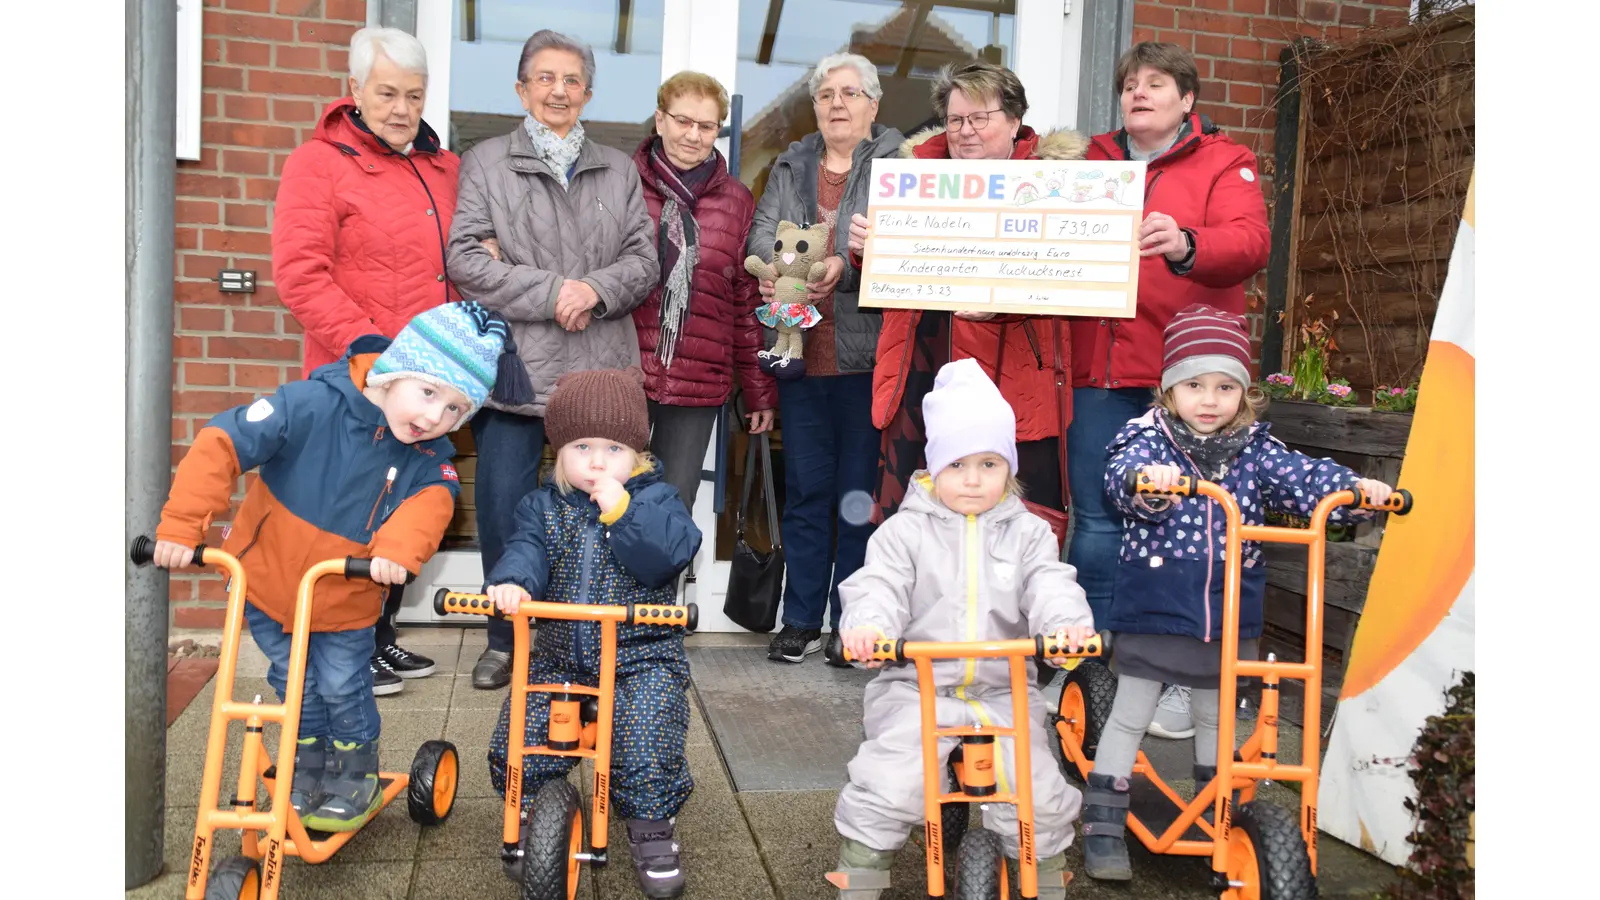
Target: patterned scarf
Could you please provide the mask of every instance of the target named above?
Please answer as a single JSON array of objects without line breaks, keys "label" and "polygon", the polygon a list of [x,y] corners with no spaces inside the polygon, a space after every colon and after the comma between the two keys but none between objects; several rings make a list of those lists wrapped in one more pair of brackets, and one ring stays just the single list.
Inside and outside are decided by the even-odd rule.
[{"label": "patterned scarf", "polygon": [[655,354],[665,368],[670,368],[675,354],[676,342],[681,335],[690,312],[693,273],[699,262],[699,230],[693,215],[699,196],[720,164],[720,154],[715,151],[702,163],[689,170],[679,169],[664,156],[661,140],[658,136],[649,147],[648,160],[654,183],[664,199],[658,229],[658,254],[660,262],[660,284],[663,290],[660,317],[660,335]]},{"label": "patterned scarf", "polygon": [[535,157],[546,163],[564,190],[569,186],[568,173],[580,154],[585,137],[585,131],[581,122],[575,122],[565,138],[561,138],[552,130],[529,115],[524,120],[524,128],[531,140]]},{"label": "patterned scarf", "polygon": [[1215,482],[1223,477],[1229,465],[1248,441],[1252,428],[1248,426],[1229,432],[1219,432],[1208,435],[1198,435],[1179,417],[1172,414],[1164,407],[1158,407],[1158,412],[1174,444],[1194,462],[1205,479]]}]

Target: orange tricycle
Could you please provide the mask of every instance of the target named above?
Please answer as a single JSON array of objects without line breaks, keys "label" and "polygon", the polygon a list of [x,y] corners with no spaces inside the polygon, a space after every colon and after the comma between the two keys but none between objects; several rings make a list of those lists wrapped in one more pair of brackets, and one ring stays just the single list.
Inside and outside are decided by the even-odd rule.
[{"label": "orange tricycle", "polygon": [[[1181,477],[1172,489],[1159,492],[1141,471],[1128,472],[1127,492],[1213,499],[1227,517],[1216,778],[1197,786],[1193,800],[1186,803],[1159,775],[1142,750],[1138,753],[1130,788],[1126,827],[1150,853],[1211,858],[1211,886],[1226,900],[1313,900],[1317,895],[1317,791],[1321,737],[1316,727],[1305,729],[1299,764],[1279,762],[1279,697],[1282,678],[1302,679],[1304,690],[1304,722],[1320,722],[1322,693],[1322,614],[1326,527],[1329,514],[1343,506],[1406,514],[1412,506],[1411,493],[1398,489],[1383,505],[1370,504],[1358,490],[1336,491],[1319,501],[1306,528],[1242,524],[1238,503],[1226,489],[1212,482]],[[1240,584],[1243,541],[1290,543],[1308,547],[1304,662],[1279,661],[1270,652],[1265,661],[1239,659]],[[1093,770],[1096,747],[1109,720],[1118,680],[1101,661],[1084,660],[1069,671],[1052,724],[1059,736],[1064,772],[1081,781]],[[1237,676],[1260,677],[1262,693],[1254,732],[1235,753]],[[1300,815],[1268,802],[1253,802],[1257,782],[1266,779],[1300,782]]]},{"label": "orange tricycle", "polygon": [[[358,832],[328,833],[305,829],[289,802],[304,687],[313,593],[316,583],[324,577],[370,578],[370,559],[331,559],[311,566],[299,584],[292,631],[286,693],[282,704],[263,704],[258,694],[251,703],[235,701],[233,691],[244,617],[246,575],[237,557],[202,544],[195,549],[192,565],[215,567],[228,575],[228,598],[193,845],[184,900],[274,900],[279,894],[286,857],[297,856],[311,864],[326,862]],[[409,773],[378,772],[382,795],[380,809],[404,791],[412,820],[423,825],[438,825],[450,816],[456,791],[459,754],[452,743],[435,739],[420,746]],[[218,809],[229,722],[237,720],[246,723],[237,787],[229,809]],[[240,829],[242,855],[227,858],[212,869],[208,867],[216,830]],[[134,539],[129,556],[137,566],[151,563],[156,542],[145,535]],[[279,723],[278,760],[274,766],[261,738],[266,721]],[[258,777],[271,801],[270,811],[257,810]]]},{"label": "orange tricycle", "polygon": [[[509,730],[512,746],[508,748],[501,857],[507,875],[520,885],[522,900],[571,900],[576,896],[583,862],[602,867],[608,863],[609,787],[618,624],[663,625],[693,631],[697,626],[697,605],[634,604],[618,605],[561,603],[527,600],[512,615],[514,641],[509,706]],[[597,687],[574,684],[530,684],[530,620],[534,619],[599,622],[602,636]],[[564,756],[594,761],[594,786],[589,828],[589,852],[585,852],[581,803],[577,789],[565,778],[552,779],[539,788],[525,817],[521,808],[523,764],[526,755]],[[488,596],[438,589],[432,602],[435,613],[502,616]],[[547,740],[544,745],[518,747],[525,736],[528,694],[547,693],[550,699]]]},{"label": "orange tricycle", "polygon": [[[1011,896],[1008,871],[999,836],[983,827],[969,833],[970,804],[1015,804],[1019,834],[1018,886],[1022,898],[1062,898],[1072,873],[1054,873],[1055,884],[1041,883],[1034,843],[1034,809],[1030,744],[1029,677],[1023,660],[1033,656],[1042,666],[1046,659],[1086,659],[1100,655],[1101,639],[1094,635],[1082,650],[1071,652],[1056,635],[1037,635],[1031,638],[965,642],[908,642],[903,639],[875,641],[871,660],[894,664],[915,663],[920,701],[925,815],[926,896],[945,898],[944,855],[955,847],[955,900],[1008,900]],[[958,726],[941,728],[937,726],[933,665],[939,659],[1008,658],[1013,722],[1011,727]],[[888,889],[890,872],[853,870],[826,873],[828,882],[842,891]],[[995,741],[999,738],[1011,739],[1015,764],[1015,789],[1009,793],[997,790],[995,767],[1001,762]],[[938,748],[940,738],[955,737],[961,742],[950,752],[946,766],[953,791],[942,792]],[[832,657],[854,661],[835,633],[828,650]]]}]

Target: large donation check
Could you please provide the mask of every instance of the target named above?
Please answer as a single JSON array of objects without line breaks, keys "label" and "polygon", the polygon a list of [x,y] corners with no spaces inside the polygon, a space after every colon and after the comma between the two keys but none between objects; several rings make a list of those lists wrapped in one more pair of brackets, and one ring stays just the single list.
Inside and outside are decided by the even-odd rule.
[{"label": "large donation check", "polygon": [[867,216],[871,225],[864,249],[860,305],[872,307],[959,310],[1038,315],[1085,315],[1126,318],[1134,317],[1139,267],[1138,225],[1142,222],[1146,167],[1143,162],[1102,161],[874,159]]}]

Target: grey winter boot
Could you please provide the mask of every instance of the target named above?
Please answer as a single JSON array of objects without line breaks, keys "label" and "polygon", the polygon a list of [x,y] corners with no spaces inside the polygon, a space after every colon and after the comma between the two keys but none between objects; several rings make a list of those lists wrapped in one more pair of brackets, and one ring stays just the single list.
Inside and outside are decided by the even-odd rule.
[{"label": "grey winter boot", "polygon": [[626,822],[631,855],[640,887],[645,896],[654,900],[680,897],[684,890],[685,880],[680,858],[680,846],[674,838],[675,819],[651,820],[630,818]]},{"label": "grey winter boot", "polygon": [[326,764],[327,739],[320,737],[305,737],[297,740],[290,799],[292,808],[302,819],[321,802],[321,785]]},{"label": "grey winter boot", "polygon": [[1066,895],[1065,886],[1062,881],[1062,874],[1066,872],[1066,855],[1064,851],[1050,857],[1037,859],[1036,866],[1038,885],[1037,897],[1041,900],[1064,900]]},{"label": "grey winter boot", "polygon": [[1082,814],[1085,870],[1089,877],[1099,880],[1127,881],[1132,879],[1131,864],[1125,840],[1125,825],[1129,802],[1129,779],[1091,772],[1088,777]]},{"label": "grey winter boot", "polygon": [[367,823],[380,807],[382,798],[378,774],[378,742],[359,743],[334,740],[322,787],[322,799],[317,809],[302,817],[302,824],[309,829],[332,833],[355,831]]},{"label": "grey winter boot", "polygon": [[841,887],[838,896],[839,900],[878,900],[885,889],[889,888],[889,874],[895,855],[895,851],[881,851],[873,849],[853,839],[846,838],[842,841],[837,871],[848,879],[849,887]]}]

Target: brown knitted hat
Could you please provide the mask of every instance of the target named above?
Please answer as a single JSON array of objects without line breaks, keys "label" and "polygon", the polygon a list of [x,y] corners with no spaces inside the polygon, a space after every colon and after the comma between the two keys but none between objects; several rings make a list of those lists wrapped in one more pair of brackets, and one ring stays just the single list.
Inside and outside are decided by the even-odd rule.
[{"label": "brown knitted hat", "polygon": [[586,437],[608,438],[643,453],[649,440],[648,411],[641,370],[596,370],[568,373],[560,378],[547,404],[545,416],[545,427],[549,442],[557,450],[571,442]]}]

